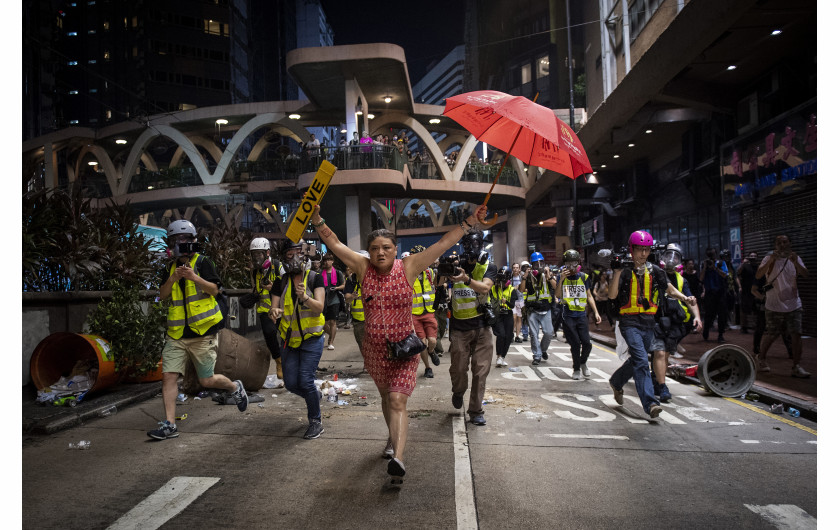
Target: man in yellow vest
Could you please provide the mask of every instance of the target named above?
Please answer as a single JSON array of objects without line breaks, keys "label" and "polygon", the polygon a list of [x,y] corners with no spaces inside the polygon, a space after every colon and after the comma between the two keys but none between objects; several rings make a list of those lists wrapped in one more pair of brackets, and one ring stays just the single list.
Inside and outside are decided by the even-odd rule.
[{"label": "man in yellow vest", "polygon": [[[654,329],[654,337],[651,348],[653,355],[652,367],[654,375],[653,382],[654,395],[664,404],[673,398],[666,384],[666,373],[669,355],[675,355],[677,351],[677,344],[690,332],[689,323],[694,319],[692,327],[698,331],[702,331],[702,323],[698,306],[671,299],[661,313]],[[667,245],[666,249],[661,256],[661,263],[664,267],[669,283],[675,286],[677,290],[687,297],[693,297],[688,283],[677,270],[678,266],[682,264],[682,250],[680,245],[672,243]]]},{"label": "man in yellow vest", "polygon": [[589,276],[581,271],[579,251],[570,248],[563,255],[564,265],[560,272],[560,280],[555,291],[555,296],[561,300],[562,308],[562,326],[565,337],[569,343],[572,355],[573,365],[572,380],[580,380],[582,375],[587,379],[591,377],[591,373],[586,364],[592,347],[586,310],[587,303],[592,310],[597,324],[602,321],[592,294]]},{"label": "man in yellow vest", "polygon": [[[542,360],[549,360],[548,349],[555,332],[552,321],[551,306],[556,286],[556,281],[545,263],[543,255],[539,252],[535,251],[531,256],[532,271],[528,272],[523,269],[525,276],[520,284],[520,292],[524,294],[526,312],[530,336],[530,342],[533,358],[532,365],[539,365]],[[538,335],[542,329],[542,338]]]},{"label": "man in yellow vest", "polygon": [[614,274],[609,290],[609,298],[616,301],[619,307],[618,328],[628,347],[629,356],[622,366],[612,374],[609,380],[616,403],[622,406],[624,401],[623,388],[630,378],[634,379],[637,392],[644,410],[652,418],[656,418],[662,412],[662,407],[654,395],[648,357],[654,337],[655,315],[658,308],[657,303],[665,293],[676,299],[691,305],[696,304],[694,297],[687,297],[669,283],[664,271],[659,267],[647,261],[654,240],[648,232],[640,230],[631,234],[628,244],[632,255],[632,261],[623,266],[619,259],[614,259],[611,264],[612,269],[619,269],[619,273]]},{"label": "man in yellow vest", "polygon": [[[345,284],[345,298],[351,318],[355,338],[361,354],[363,344],[365,337],[365,320],[362,295],[361,284],[354,273],[348,271],[348,275]],[[366,251],[358,251],[359,254],[369,259],[369,253]]]},{"label": "man in yellow vest", "polygon": [[452,314],[450,321],[450,345],[451,359],[450,376],[452,384],[452,404],[457,410],[463,406],[463,396],[470,384],[470,377],[468,371],[472,371],[471,386],[471,393],[467,412],[472,424],[480,426],[486,424],[482,406],[487,376],[490,371],[493,355],[493,345],[491,329],[483,311],[483,306],[492,287],[496,276],[496,266],[488,262],[487,252],[483,252],[483,239],[481,233],[467,230],[460,243],[463,253],[460,258],[456,273],[451,279],[453,283],[451,302]]},{"label": "man in yellow vest", "polygon": [[[413,283],[414,293],[412,307],[412,316],[415,332],[426,344],[427,350],[421,352],[421,358],[425,366],[424,377],[429,378],[434,378],[433,371],[429,364],[430,357],[434,366],[439,366],[440,360],[435,350],[437,339],[438,324],[435,315],[434,305],[436,288],[433,270],[427,268]],[[408,255],[420,253],[427,248],[422,245],[414,245]]]},{"label": "man in yellow vest", "polygon": [[218,346],[217,333],[224,328],[223,316],[216,298],[221,286],[221,281],[211,260],[199,254],[195,225],[186,220],[176,220],[167,227],[168,253],[176,259],[169,266],[159,290],[161,300],[172,299],[172,304],[168,309],[166,341],[162,352],[163,370],[162,394],[166,418],[157,429],[146,432],[150,437],[159,440],[177,437],[179,433],[175,424],[176,399],[178,392],[177,380],[185,371],[188,359],[194,364],[200,386],[207,388],[215,388],[229,391],[240,411],[245,411],[248,405],[248,396],[240,380],[232,381],[224,375],[214,373]]},{"label": "man in yellow vest", "polygon": [[271,258],[269,241],[265,238],[259,237],[252,240],[249,247],[253,269],[252,274],[252,286],[257,297],[256,310],[266,344],[275,363],[277,377],[282,388],[283,380],[282,364],[280,356],[280,346],[277,336],[277,327],[268,316],[271,308],[270,290],[275,280],[280,278],[283,273],[283,267],[277,260]]},{"label": "man in yellow vest", "polygon": [[324,282],[321,275],[310,270],[310,263],[305,254],[303,241],[294,242],[287,239],[282,242],[280,251],[285,273],[279,281],[275,281],[272,287],[270,317],[278,326],[281,339],[281,356],[287,390],[305,399],[309,424],[304,436],[305,440],[318,438],[324,431],[321,420],[320,401],[323,395],[314,382],[324,343],[325,318],[323,313],[325,298]]}]

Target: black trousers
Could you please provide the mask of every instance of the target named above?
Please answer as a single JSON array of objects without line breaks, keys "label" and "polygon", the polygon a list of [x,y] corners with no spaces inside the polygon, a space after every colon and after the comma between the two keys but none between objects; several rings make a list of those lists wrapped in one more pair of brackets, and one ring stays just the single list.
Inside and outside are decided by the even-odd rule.
[{"label": "black trousers", "polygon": [[279,359],[281,350],[278,338],[278,329],[276,324],[272,322],[267,312],[262,312],[258,314],[264,338],[269,349],[272,359]]},{"label": "black trousers", "polygon": [[722,337],[727,328],[727,317],[728,311],[725,291],[714,292],[710,291],[706,291],[704,301],[703,335],[704,339],[708,339],[710,330],[714,321],[717,317],[718,323],[718,336]]},{"label": "black trousers", "polygon": [[573,362],[573,370],[579,370],[581,365],[586,363],[590,354],[592,347],[588,324],[588,320],[585,316],[581,318],[570,317],[566,316],[563,320],[563,332],[570,346]]},{"label": "black trousers", "polygon": [[504,313],[497,316],[497,320],[492,329],[493,333],[496,337],[496,354],[504,359],[514,338],[513,327],[513,313]]}]

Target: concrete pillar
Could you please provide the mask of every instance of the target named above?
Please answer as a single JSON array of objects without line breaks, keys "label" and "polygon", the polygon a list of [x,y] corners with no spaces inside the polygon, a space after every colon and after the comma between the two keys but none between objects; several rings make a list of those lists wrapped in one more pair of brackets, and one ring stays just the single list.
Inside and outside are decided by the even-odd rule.
[{"label": "concrete pillar", "polygon": [[45,177],[45,189],[54,189],[58,187],[58,166],[57,153],[53,148],[53,144],[50,142],[44,145]]},{"label": "concrete pillar", "polygon": [[570,234],[572,210],[567,207],[556,207],[556,218],[557,222],[555,226],[555,249],[559,264],[562,263],[562,255],[567,249],[572,248]]},{"label": "concrete pillar", "polygon": [[345,196],[345,203],[346,226],[347,236],[347,246],[353,250],[362,250],[360,235],[360,223],[359,208],[360,202],[358,196]]},{"label": "concrete pillar", "polygon": [[527,216],[525,208],[508,208],[507,215],[508,232],[507,236],[508,246],[508,255],[512,262],[520,262],[529,258],[527,251]]},{"label": "concrete pillar", "polygon": [[501,267],[505,265],[512,265],[507,254],[507,232],[498,231],[492,233],[492,241],[493,245],[492,250],[493,261],[497,267]]},{"label": "concrete pillar", "polygon": [[345,80],[345,118],[347,130],[346,137],[348,143],[352,138],[354,132],[358,132],[361,139],[361,132],[357,126],[357,122],[356,107],[357,103],[361,98],[364,113],[366,117],[367,107],[367,103],[362,91],[354,78]]},{"label": "concrete pillar", "polygon": [[360,190],[358,197],[358,220],[359,226],[360,250],[367,250],[367,239],[371,231],[371,198],[370,191],[366,190]]}]

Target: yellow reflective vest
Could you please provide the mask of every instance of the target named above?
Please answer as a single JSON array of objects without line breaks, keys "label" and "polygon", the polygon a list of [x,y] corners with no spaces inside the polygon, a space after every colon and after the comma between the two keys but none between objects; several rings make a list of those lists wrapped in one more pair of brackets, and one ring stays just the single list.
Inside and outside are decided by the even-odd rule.
[{"label": "yellow reflective vest", "polygon": [[357,281],[354,291],[355,297],[350,305],[350,310],[351,316],[355,321],[364,322],[365,318],[364,313],[361,286],[360,282]]},{"label": "yellow reflective vest", "polygon": [[[685,312],[686,316],[683,322],[688,322],[692,319],[692,315],[687,305],[681,300],[676,300],[678,302]],[[674,271],[676,278],[677,284],[676,286],[678,291],[682,292],[683,287],[684,283],[684,279],[679,272]]]},{"label": "yellow reflective vest", "polygon": [[280,277],[279,271],[276,270],[274,260],[271,260],[271,264],[268,270],[266,271],[261,268],[255,272],[254,280],[257,293],[261,296],[256,307],[256,313],[265,313],[269,312],[271,305],[270,293],[268,288],[263,287],[262,282],[263,278],[267,276],[267,281],[272,284],[276,279]]},{"label": "yellow reflective vest", "polygon": [[[543,300],[551,302],[553,298],[553,294],[551,293],[547,278],[544,274],[540,274],[539,280],[540,284],[539,292],[529,293],[526,286],[525,298],[524,296],[526,302],[533,302],[539,300]],[[533,275],[530,281],[534,281]],[[522,280],[527,282],[527,277],[526,280]]]},{"label": "yellow reflective vest", "polygon": [[412,307],[412,314],[417,315],[434,312],[433,304],[434,300],[435,290],[430,269],[426,269],[414,282],[413,288],[414,292]]},{"label": "yellow reflective vest", "polygon": [[[167,325],[167,334],[174,339],[180,339],[183,335],[185,326],[189,326],[192,331],[199,335],[203,335],[212,327],[224,319],[215,297],[198,290],[194,282],[184,278],[185,292],[181,288],[179,280],[173,283],[171,294],[173,304],[168,308]],[[196,253],[189,262],[189,266],[194,269],[200,255]],[[175,273],[176,262],[170,266],[170,276]]]},{"label": "yellow reflective vest", "polygon": [[[461,320],[465,320],[479,316],[477,295],[475,291],[462,282],[453,284],[452,297],[452,317]],[[482,281],[489,264],[476,264],[470,276],[473,280]]]},{"label": "yellow reflective vest", "polygon": [[502,290],[495,284],[491,289],[490,294],[491,298],[498,300],[500,310],[504,312],[508,312],[512,310],[513,304],[511,301],[514,289],[512,285],[507,286],[506,288]]},{"label": "yellow reflective vest", "polygon": [[[657,312],[658,306],[658,291],[654,293],[652,285],[653,281],[653,277],[649,267],[645,267],[641,289],[635,273],[631,273],[630,293],[628,302],[620,308],[619,313],[622,315],[629,314],[646,314],[653,315]],[[648,299],[650,308],[646,309],[638,303],[640,298]]]},{"label": "yellow reflective vest", "polygon": [[587,273],[580,273],[577,279],[566,278],[562,280],[561,286],[563,303],[567,306],[569,310],[578,312],[586,310],[587,299],[585,283],[588,278]]},{"label": "yellow reflective vest", "polygon": [[[283,307],[283,314],[279,322],[278,328],[288,347],[296,348],[300,346],[304,340],[322,335],[325,322],[323,312],[311,310],[306,304],[298,302],[296,311],[294,302],[291,295],[293,275],[287,273],[284,277],[289,276],[282,293]],[[318,273],[306,270],[303,276],[305,285],[305,295],[312,298],[314,294],[310,286],[309,275]]]}]

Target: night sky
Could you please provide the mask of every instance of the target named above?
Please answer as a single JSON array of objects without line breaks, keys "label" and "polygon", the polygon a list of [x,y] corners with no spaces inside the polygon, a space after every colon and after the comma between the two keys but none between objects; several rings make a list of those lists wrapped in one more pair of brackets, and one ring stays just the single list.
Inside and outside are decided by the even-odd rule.
[{"label": "night sky", "polygon": [[417,2],[354,2],[347,0],[321,0],[328,22],[335,32],[334,45],[344,45],[383,42],[396,44],[404,48],[411,84],[415,84],[421,79],[430,63],[441,59],[456,46],[463,43],[464,5],[462,0],[424,0]]}]

